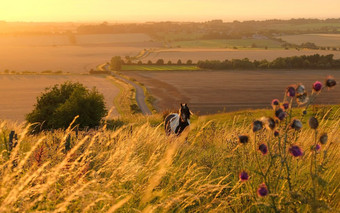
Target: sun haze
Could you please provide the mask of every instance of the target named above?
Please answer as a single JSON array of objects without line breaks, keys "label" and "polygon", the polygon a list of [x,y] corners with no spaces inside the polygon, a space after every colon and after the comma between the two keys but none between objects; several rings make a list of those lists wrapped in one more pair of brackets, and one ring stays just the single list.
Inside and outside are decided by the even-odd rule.
[{"label": "sun haze", "polygon": [[9,21],[59,22],[72,21],[78,22],[99,21],[135,22],[154,21],[203,21],[211,19],[222,19],[226,21],[255,19],[258,20],[278,18],[280,19],[301,18],[335,18],[339,17],[340,2],[336,0],[275,0],[261,0],[257,1],[251,0],[130,0],[126,1],[116,0],[50,0],[46,1],[40,0],[14,0],[10,1],[2,1],[0,9],[0,20]]}]

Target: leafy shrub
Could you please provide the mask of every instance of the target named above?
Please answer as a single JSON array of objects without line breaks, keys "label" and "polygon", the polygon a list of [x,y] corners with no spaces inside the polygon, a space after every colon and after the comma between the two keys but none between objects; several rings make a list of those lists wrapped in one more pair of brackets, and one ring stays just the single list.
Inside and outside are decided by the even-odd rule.
[{"label": "leafy shrub", "polygon": [[40,130],[67,128],[74,118],[79,115],[79,117],[75,122],[76,126],[78,124],[80,128],[84,128],[86,126],[92,128],[99,125],[101,120],[107,113],[105,106],[103,94],[100,94],[94,87],[91,91],[79,83],[66,82],[66,83],[60,85],[56,85],[51,88],[47,88],[45,92],[41,96],[37,98],[37,102],[33,111],[26,116],[26,120],[30,123],[39,123],[40,127]]}]

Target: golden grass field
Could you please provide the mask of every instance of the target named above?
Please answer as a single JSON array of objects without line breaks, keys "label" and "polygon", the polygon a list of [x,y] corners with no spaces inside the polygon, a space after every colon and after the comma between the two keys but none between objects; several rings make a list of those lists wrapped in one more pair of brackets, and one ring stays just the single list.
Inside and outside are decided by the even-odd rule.
[{"label": "golden grass field", "polygon": [[318,54],[323,55],[334,54],[334,58],[339,59],[340,57],[340,51],[314,50],[297,50],[293,49],[287,50],[244,50],[224,49],[216,48],[218,49],[206,48],[175,48],[171,49],[159,49],[151,52],[147,57],[143,58],[143,60],[145,63],[149,60],[155,62],[159,59],[162,59],[166,62],[170,60],[175,63],[180,59],[185,62],[189,59],[196,63],[199,60],[222,60],[229,59],[227,60],[236,59],[240,59],[247,58],[251,60],[261,60],[266,59],[270,61],[275,59],[279,57],[286,57],[304,55],[309,55]]},{"label": "golden grass field", "polygon": [[315,43],[317,46],[328,47],[340,47],[340,35],[338,34],[303,34],[301,35],[290,35],[280,36],[281,39],[290,43],[296,44],[300,44],[304,43],[309,42]]},{"label": "golden grass field", "polygon": [[[323,82],[327,75],[333,75],[336,79],[340,79],[340,70],[256,70],[252,71],[240,70],[228,70],[224,71],[128,71],[122,72],[126,75],[134,79],[143,84],[156,99],[155,106],[158,111],[173,109],[177,109],[180,102],[188,103],[194,113],[208,114],[226,111],[235,111],[245,109],[254,109],[270,107],[269,102],[275,98],[282,98],[284,93],[282,88],[286,88],[289,84],[303,83],[307,88],[310,94],[313,83],[317,80]],[[335,88],[317,99],[317,104],[340,104],[340,90]]]},{"label": "golden grass field", "polygon": [[77,73],[88,73],[89,69],[94,69],[98,65],[108,61],[115,55],[126,56],[137,56],[139,52],[145,48],[156,47],[160,45],[155,42],[150,42],[150,37],[144,34],[116,34],[112,35],[75,35],[75,44],[71,44],[67,36],[12,36],[0,35],[0,71],[8,70],[23,71],[30,71],[39,72],[45,70],[51,70],[55,71],[60,70],[64,72]]},{"label": "golden grass field", "polygon": [[51,87],[56,84],[60,84],[66,81],[80,82],[89,88],[96,87],[104,96],[106,104],[108,109],[113,108],[112,116],[117,116],[118,113],[114,106],[114,99],[119,93],[119,89],[105,77],[101,76],[79,75],[0,75],[0,119],[2,120],[7,119],[21,122],[25,120],[25,115],[29,113],[33,110],[33,106],[36,102],[36,98],[43,92],[46,87]]},{"label": "golden grass field", "polygon": [[[283,122],[277,126],[280,136],[274,139],[272,130],[262,130],[253,134],[251,123],[257,116],[272,115],[272,110],[247,111],[236,114],[224,114],[207,117],[203,116],[194,119],[190,127],[179,137],[167,137],[163,130],[161,115],[130,117],[130,122],[125,126],[113,131],[104,127],[97,131],[81,132],[77,137],[70,127],[65,131],[44,132],[38,135],[28,135],[26,127],[8,122],[0,122],[0,212],[187,212],[310,212],[318,208],[319,212],[337,212],[340,208],[340,198],[339,191],[340,173],[338,163],[340,159],[340,119],[339,108],[327,108],[322,114],[312,111],[306,116],[316,115],[320,122],[318,130],[309,129],[306,118],[302,120],[304,127],[299,132],[288,128]],[[18,145],[11,151],[6,150],[6,138],[10,130],[15,130],[18,134]],[[314,135],[318,137],[324,131],[328,133],[328,140],[317,153],[311,150],[315,140]],[[303,151],[303,156],[295,158],[287,153],[290,144],[297,144]],[[263,183],[271,187],[268,196],[261,197],[257,194],[258,186]],[[261,143],[270,144],[269,154],[263,156],[257,147]],[[309,170],[313,163],[323,169],[318,172],[318,184],[313,178],[314,170]],[[240,134],[247,134],[251,138],[247,144],[240,144],[237,137]],[[248,171],[249,181],[241,181],[238,174],[242,171]],[[66,139],[71,141],[71,150],[65,151]],[[301,111],[294,116],[300,116]]]}]

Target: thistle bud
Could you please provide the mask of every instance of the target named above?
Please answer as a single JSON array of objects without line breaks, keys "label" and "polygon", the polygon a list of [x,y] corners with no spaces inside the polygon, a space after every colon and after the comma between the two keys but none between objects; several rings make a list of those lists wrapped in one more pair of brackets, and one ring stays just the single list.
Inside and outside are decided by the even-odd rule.
[{"label": "thistle bud", "polygon": [[327,133],[323,133],[320,137],[319,140],[321,144],[326,144],[328,140],[328,136]]},{"label": "thistle bud", "polygon": [[329,88],[334,87],[336,85],[336,81],[335,80],[332,76],[328,76],[325,82],[325,85]]},{"label": "thistle bud", "polygon": [[315,129],[317,129],[319,124],[317,119],[315,117],[311,117],[309,120],[309,124],[310,128]]},{"label": "thistle bud", "polygon": [[290,126],[292,126],[290,127],[296,130],[300,130],[302,127],[302,122],[299,120],[298,119],[294,119],[291,124]]}]

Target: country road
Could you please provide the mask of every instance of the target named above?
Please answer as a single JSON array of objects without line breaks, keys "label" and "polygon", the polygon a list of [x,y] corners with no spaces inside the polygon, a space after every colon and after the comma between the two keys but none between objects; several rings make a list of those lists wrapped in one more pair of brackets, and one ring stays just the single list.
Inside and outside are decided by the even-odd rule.
[{"label": "country road", "polygon": [[[151,115],[152,113],[148,107],[147,106],[145,102],[145,97],[143,88],[137,84],[130,80],[126,79],[119,75],[114,73],[115,72],[111,72],[111,75],[127,83],[132,85],[135,89],[136,90],[136,94],[135,98],[138,106],[141,110],[144,115]],[[109,65],[105,64],[107,65],[102,66],[106,71],[110,71],[109,66]]]}]

